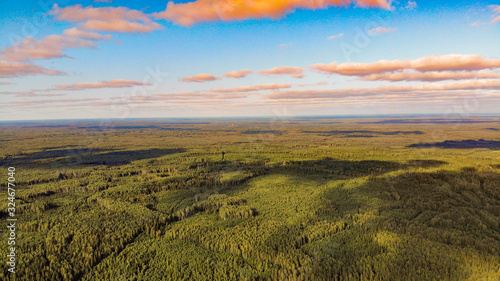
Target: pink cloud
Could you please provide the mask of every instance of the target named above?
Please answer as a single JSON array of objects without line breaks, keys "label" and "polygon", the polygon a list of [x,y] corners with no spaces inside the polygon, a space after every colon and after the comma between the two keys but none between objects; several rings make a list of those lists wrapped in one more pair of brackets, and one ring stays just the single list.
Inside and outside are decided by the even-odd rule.
[{"label": "pink cloud", "polygon": [[213,92],[223,93],[226,92],[249,92],[254,91],[269,90],[273,90],[286,88],[290,88],[292,86],[289,84],[278,84],[272,83],[274,84],[263,84],[252,86],[247,86],[232,88],[227,88],[211,90]]},{"label": "pink cloud", "polygon": [[489,8],[493,11],[494,15],[494,17],[491,22],[492,23],[499,23],[500,21],[500,5],[489,5]]},{"label": "pink cloud", "polygon": [[63,8],[61,8],[55,3],[49,14],[55,15],[57,19],[72,22],[82,22],[81,26],[86,29],[92,30],[118,32],[125,32],[129,33],[138,32],[151,32],[162,28],[162,26],[157,23],[151,21],[150,16],[140,11],[131,9],[124,7],[105,7],[99,8],[87,7],[83,8],[80,4]]},{"label": "pink cloud", "polygon": [[328,40],[331,40],[345,36],[344,35],[344,33],[339,33],[341,34],[333,35],[328,37]]},{"label": "pink cloud", "polygon": [[500,80],[466,80],[462,81],[445,83],[430,83],[422,85],[389,85],[372,88],[355,88],[324,90],[292,90],[286,91],[274,92],[262,97],[269,99],[323,99],[340,98],[367,97],[380,95],[383,96],[391,96],[397,94],[413,95],[430,94],[440,96],[438,95],[448,94],[447,91],[470,90],[500,90]]},{"label": "pink cloud", "polygon": [[203,74],[199,74],[192,76],[183,77],[181,80],[181,81],[186,82],[195,82],[199,83],[216,80],[220,79],[220,78],[213,76],[215,75],[205,73]]},{"label": "pink cloud", "polygon": [[[97,33],[85,31],[75,28],[70,28],[72,29],[65,30],[62,35],[50,35],[38,40],[37,40],[30,36],[26,37],[16,44],[12,46],[5,47],[0,53],[0,57],[6,60],[17,61],[27,61],[33,59],[44,59],[68,57],[62,53],[65,49],[80,48],[92,48],[96,46],[95,40],[110,39],[109,35],[105,36]],[[91,41],[82,39],[80,38],[90,39]]]},{"label": "pink cloud", "polygon": [[91,19],[102,20],[120,20],[124,19],[128,20],[132,20],[149,21],[149,16],[140,11],[127,8],[128,7],[105,7],[99,8],[87,7],[83,8],[80,4],[63,8],[61,8],[56,4],[54,4],[51,11],[49,11],[49,14],[56,16],[57,19],[72,22],[78,22],[87,20]]},{"label": "pink cloud", "polygon": [[[0,82],[0,85],[10,85],[13,83],[9,82]],[[1,63],[1,62],[0,61],[0,63]]]},{"label": "pink cloud", "polygon": [[251,70],[245,69],[243,70],[227,72],[224,75],[225,77],[230,78],[243,78],[252,73],[254,72]]},{"label": "pink cloud", "polygon": [[306,76],[303,73],[303,69],[300,67],[285,66],[281,66],[279,67],[275,67],[271,69],[259,71],[259,74],[264,76],[273,75],[290,75],[291,77],[298,78],[302,78]]},{"label": "pink cloud", "polygon": [[12,61],[8,61],[0,60],[0,77],[4,78],[7,77],[15,77],[31,75],[65,75],[66,73],[60,71],[47,69],[43,67],[30,63],[25,63]]},{"label": "pink cloud", "polygon": [[126,33],[142,32],[146,33],[147,32],[151,32],[162,28],[162,26],[157,23],[153,22],[142,23],[136,22],[132,22],[125,20],[101,21],[103,20],[91,20],[84,22],[81,26],[86,29],[102,31],[106,31]]},{"label": "pink cloud", "polygon": [[176,4],[172,1],[168,3],[166,11],[154,14],[155,18],[161,18],[170,20],[178,24],[186,26],[191,26],[196,23],[201,22],[226,21],[266,18],[278,19],[287,14],[294,12],[295,9],[309,9],[313,10],[320,9],[324,9],[330,6],[348,6],[353,3],[360,7],[374,7],[386,9],[391,9],[390,0],[323,0],[319,1],[301,0],[270,0],[266,1],[258,0],[237,1],[231,0],[198,0],[193,2]]},{"label": "pink cloud", "polygon": [[95,40],[109,40],[111,39],[111,35],[102,35],[98,33],[82,30],[76,27],[72,27],[74,28],[68,29],[63,31],[63,35],[70,37],[81,38]]},{"label": "pink cloud", "polygon": [[381,60],[377,62],[369,63],[345,63],[339,64],[335,62],[328,64],[316,64],[311,66],[311,69],[321,73],[328,74],[334,73],[343,75],[358,76],[389,72],[400,71],[409,69],[423,72],[428,71],[470,71],[495,68],[500,67],[500,60],[492,60],[484,58],[478,55],[448,54],[450,55],[437,55],[408,60]]},{"label": "pink cloud", "polygon": [[378,34],[378,35],[382,34],[396,31],[396,29],[395,28],[377,27],[377,28],[370,29],[368,33],[371,35],[375,35]]},{"label": "pink cloud", "polygon": [[77,83],[69,85],[64,84],[60,85],[53,89],[48,90],[63,90],[67,91],[76,90],[92,89],[101,88],[117,88],[130,87],[137,86],[150,85],[149,83],[145,83],[131,80],[118,79],[114,79],[109,81],[89,82],[85,82]]},{"label": "pink cloud", "polygon": [[373,81],[377,80],[394,81],[431,81],[454,80],[471,79],[475,79],[500,78],[500,74],[496,72],[464,72],[442,71],[419,72],[413,71],[405,71],[407,70],[393,73],[387,73],[373,74],[366,76],[361,77],[362,80],[368,80]]}]

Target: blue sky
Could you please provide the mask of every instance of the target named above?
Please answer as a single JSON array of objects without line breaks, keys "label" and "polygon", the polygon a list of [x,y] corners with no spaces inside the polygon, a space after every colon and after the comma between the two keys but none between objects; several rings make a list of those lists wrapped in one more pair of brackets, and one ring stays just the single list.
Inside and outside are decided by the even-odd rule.
[{"label": "blue sky", "polygon": [[[311,1],[264,1],[267,5],[258,5],[259,1],[206,0],[188,1],[175,1],[167,7],[167,1],[114,1],[105,2],[87,1],[47,1],[45,6],[36,1],[3,2],[0,12],[0,94],[2,98],[1,120],[93,118],[186,117],[304,115],[338,114],[342,115],[463,112],[467,114],[500,113],[500,41],[499,24],[500,7],[496,1],[414,1],[388,2],[384,0],[328,1],[324,3],[343,2],[345,6],[326,5],[312,6]],[[234,78],[224,73],[242,70],[242,77]]]}]

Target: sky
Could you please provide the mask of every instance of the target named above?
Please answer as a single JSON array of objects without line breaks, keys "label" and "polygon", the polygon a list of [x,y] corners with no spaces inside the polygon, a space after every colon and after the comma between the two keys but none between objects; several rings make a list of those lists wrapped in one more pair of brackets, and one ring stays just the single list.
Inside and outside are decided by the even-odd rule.
[{"label": "sky", "polygon": [[87,1],[52,0],[14,1],[0,0],[0,120],[86,119],[93,118],[155,118],[340,115],[435,114],[453,115],[500,114],[500,1],[485,1],[295,0],[214,0],[170,1],[91,0]]}]

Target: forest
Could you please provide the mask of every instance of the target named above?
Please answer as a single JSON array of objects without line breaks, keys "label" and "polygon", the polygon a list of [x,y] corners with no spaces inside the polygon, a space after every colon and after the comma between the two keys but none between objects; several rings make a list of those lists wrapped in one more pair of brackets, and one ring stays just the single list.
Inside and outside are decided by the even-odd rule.
[{"label": "forest", "polygon": [[[500,280],[500,116],[478,116],[449,118],[421,117],[309,118],[304,117],[237,119],[132,119],[0,122],[0,163],[1,171],[0,218],[7,226],[11,211],[9,203],[15,203],[16,231],[16,274],[9,272],[9,227],[0,227],[0,280]],[[9,182],[15,183],[15,197],[8,194]],[[9,175],[9,167],[15,168],[15,174]]]}]

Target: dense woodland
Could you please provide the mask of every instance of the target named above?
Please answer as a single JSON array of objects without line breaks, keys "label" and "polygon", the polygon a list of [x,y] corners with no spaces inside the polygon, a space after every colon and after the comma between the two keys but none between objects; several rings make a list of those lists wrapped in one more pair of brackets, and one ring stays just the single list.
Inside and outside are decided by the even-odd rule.
[{"label": "dense woodland", "polygon": [[[424,118],[354,119],[315,118],[232,120],[134,120],[18,122],[0,124],[0,155],[1,171],[0,218],[7,223],[7,167],[16,167],[17,262],[15,276],[7,271],[8,265],[2,261],[0,267],[0,280],[500,280],[500,117],[483,116],[460,120]],[[6,261],[8,229],[1,227],[0,254]]]}]

